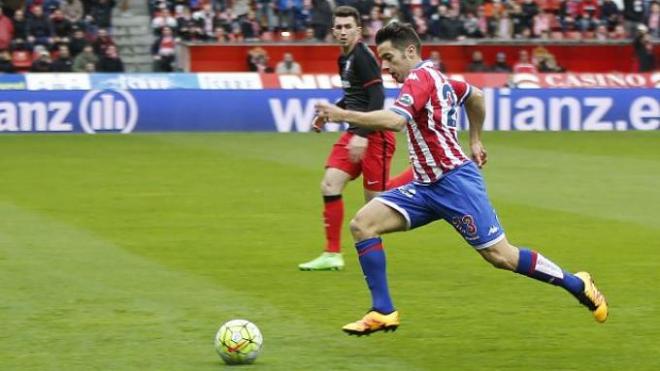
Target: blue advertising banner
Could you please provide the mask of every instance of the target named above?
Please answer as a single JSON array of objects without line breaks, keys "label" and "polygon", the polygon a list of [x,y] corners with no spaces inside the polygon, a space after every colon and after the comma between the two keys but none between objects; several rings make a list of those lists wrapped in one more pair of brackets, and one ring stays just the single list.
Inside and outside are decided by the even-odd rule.
[{"label": "blue advertising banner", "polygon": [[[113,133],[180,131],[257,131],[302,132],[309,131],[315,104],[320,101],[334,101],[342,95],[341,90],[148,90],[97,89],[86,91],[82,90],[56,91],[45,90],[29,91],[0,91],[0,133],[68,132],[97,133]],[[660,105],[658,89],[484,89],[487,115],[484,130],[548,131],[571,130],[615,131],[634,130],[658,130],[660,126]],[[386,105],[391,105],[396,97],[396,91],[388,89]],[[340,125],[331,125],[329,130],[340,130]],[[463,120],[461,128],[465,128],[467,123]]]}]

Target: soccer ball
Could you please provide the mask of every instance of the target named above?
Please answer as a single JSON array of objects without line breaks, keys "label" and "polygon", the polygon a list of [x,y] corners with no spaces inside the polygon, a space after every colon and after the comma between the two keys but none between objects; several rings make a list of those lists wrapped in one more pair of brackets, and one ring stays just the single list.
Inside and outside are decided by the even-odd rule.
[{"label": "soccer ball", "polygon": [[262,335],[257,326],[249,321],[241,319],[234,319],[223,324],[216,333],[214,344],[216,351],[226,364],[248,364],[254,362],[262,349],[263,339]]}]

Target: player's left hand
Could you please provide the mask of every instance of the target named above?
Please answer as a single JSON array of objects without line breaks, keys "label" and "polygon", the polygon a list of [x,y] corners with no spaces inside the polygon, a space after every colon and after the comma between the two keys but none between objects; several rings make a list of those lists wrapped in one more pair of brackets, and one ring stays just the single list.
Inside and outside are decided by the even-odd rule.
[{"label": "player's left hand", "polygon": [[487,163],[487,152],[481,141],[477,141],[470,144],[471,150],[471,155],[472,159],[480,169]]},{"label": "player's left hand", "polygon": [[351,162],[356,163],[360,162],[363,158],[367,148],[368,144],[368,139],[358,135],[353,135],[346,146],[348,150],[349,154],[349,158]]},{"label": "player's left hand", "polygon": [[342,115],[344,110],[335,105],[323,102],[315,104],[315,108],[318,117],[325,119],[325,122],[340,122],[344,121]]}]

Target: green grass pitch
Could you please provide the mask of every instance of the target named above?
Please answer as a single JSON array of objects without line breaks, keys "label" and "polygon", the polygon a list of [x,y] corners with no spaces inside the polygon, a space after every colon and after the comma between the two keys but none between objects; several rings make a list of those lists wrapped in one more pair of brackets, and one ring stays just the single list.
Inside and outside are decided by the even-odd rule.
[{"label": "green grass pitch", "polygon": [[[285,370],[660,370],[660,132],[616,133],[484,133],[490,161],[484,172],[489,192],[511,242],[537,249],[569,271],[589,270],[610,301],[610,320],[601,326],[563,290],[490,267],[443,221],[418,230],[384,237],[392,293],[403,320],[398,332],[359,338],[344,335],[339,327],[360,317],[369,307],[369,298],[347,228],[343,228],[347,270],[340,272],[299,272],[296,264],[317,256],[323,245],[319,186],[324,160],[337,134],[185,134],[0,136],[0,370],[217,370],[225,367],[213,351],[213,335],[221,323],[232,318],[247,318],[260,326],[266,341],[257,363],[240,369]],[[353,182],[345,193],[347,218],[361,206],[361,185]],[[405,142],[401,139],[393,172],[405,167]]]}]

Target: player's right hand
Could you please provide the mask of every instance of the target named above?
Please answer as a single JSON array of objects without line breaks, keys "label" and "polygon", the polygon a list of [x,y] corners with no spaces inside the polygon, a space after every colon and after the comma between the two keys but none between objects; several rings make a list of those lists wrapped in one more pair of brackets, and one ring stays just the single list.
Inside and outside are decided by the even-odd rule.
[{"label": "player's right hand", "polygon": [[319,133],[322,131],[324,126],[326,122],[326,119],[320,116],[316,115],[313,120],[311,128],[314,132]]}]

